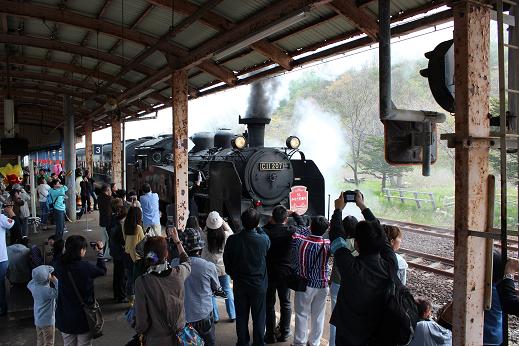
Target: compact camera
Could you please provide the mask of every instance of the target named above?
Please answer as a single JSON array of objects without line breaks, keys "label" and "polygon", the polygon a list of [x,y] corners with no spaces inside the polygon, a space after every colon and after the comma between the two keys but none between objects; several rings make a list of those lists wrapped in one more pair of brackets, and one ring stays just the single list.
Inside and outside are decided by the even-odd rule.
[{"label": "compact camera", "polygon": [[344,201],[347,203],[348,202],[355,202],[356,191],[354,191],[348,190],[343,192]]}]

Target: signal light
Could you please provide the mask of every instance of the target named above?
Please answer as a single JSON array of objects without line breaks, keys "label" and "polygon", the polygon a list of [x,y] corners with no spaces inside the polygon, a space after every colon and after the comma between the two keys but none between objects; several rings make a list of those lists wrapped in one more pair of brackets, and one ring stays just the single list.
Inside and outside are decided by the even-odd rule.
[{"label": "signal light", "polygon": [[455,92],[454,69],[454,49],[453,40],[449,40],[441,43],[436,46],[433,51],[425,53],[425,57],[429,59],[428,68],[420,71],[420,74],[424,77],[428,78],[429,86],[435,100],[442,108],[451,113],[454,113],[455,109]]}]

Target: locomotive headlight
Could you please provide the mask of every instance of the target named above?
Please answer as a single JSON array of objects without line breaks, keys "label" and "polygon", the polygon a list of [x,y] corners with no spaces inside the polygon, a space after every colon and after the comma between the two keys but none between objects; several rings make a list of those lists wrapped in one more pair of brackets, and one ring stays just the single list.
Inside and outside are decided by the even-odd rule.
[{"label": "locomotive headlight", "polygon": [[291,149],[295,149],[299,148],[300,144],[300,140],[298,137],[294,136],[291,136],[287,138],[286,142],[286,146]]},{"label": "locomotive headlight", "polygon": [[238,149],[242,149],[246,147],[247,143],[247,142],[244,136],[237,136],[232,140],[232,144],[233,148]]}]

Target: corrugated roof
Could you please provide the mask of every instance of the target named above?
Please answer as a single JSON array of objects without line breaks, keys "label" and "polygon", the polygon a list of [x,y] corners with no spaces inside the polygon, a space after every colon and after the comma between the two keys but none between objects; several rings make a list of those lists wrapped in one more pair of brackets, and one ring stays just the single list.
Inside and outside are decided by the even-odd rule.
[{"label": "corrugated roof", "polygon": [[[91,84],[98,83],[96,93],[102,100],[105,94],[115,95],[124,106],[119,110],[125,118],[139,116],[142,104],[122,101],[138,100],[140,96],[155,90],[151,95],[143,96],[147,103],[168,103],[170,95],[168,57],[173,66],[189,70],[189,96],[196,97],[239,85],[300,64],[294,57],[306,51],[305,63],[326,56],[326,51],[314,52],[319,48],[341,40],[358,31],[357,26],[348,17],[348,13],[338,14],[335,9],[320,0],[298,0],[290,1],[268,0],[223,0],[214,7],[205,11],[194,21],[192,17],[208,0],[175,0],[176,11],[172,13],[169,0],[39,0],[21,3],[15,0],[0,0],[0,14],[6,14],[0,17],[0,24],[7,22],[7,32],[0,32],[0,49],[16,58],[16,64],[10,65],[9,69],[18,71],[17,82],[29,81],[35,76],[41,77],[37,84],[46,92],[61,96],[63,90],[76,97],[75,102],[82,103],[84,96],[93,91],[80,87],[83,80]],[[444,5],[435,1],[419,0],[392,0],[392,13],[403,15],[421,8],[433,9]],[[272,25],[284,21],[290,13],[298,13],[312,3],[316,5],[298,22],[270,32],[268,36],[259,34],[271,30]],[[95,109],[77,108],[80,114],[98,119],[96,127],[107,125],[105,109],[97,106]],[[449,18],[446,12],[416,22],[417,29],[424,25],[434,25]],[[167,38],[157,45],[158,39],[168,34],[173,20],[175,27],[186,20],[191,22],[171,38]],[[374,15],[372,25],[376,27],[377,2],[373,1],[358,10]],[[5,59],[0,59],[0,89],[6,87],[7,69]],[[253,36],[262,43],[239,47],[240,43]],[[230,46],[233,50],[216,61],[212,54],[225,52]],[[120,77],[120,71],[131,63],[131,68]],[[84,117],[80,117],[78,123],[80,132]],[[341,49],[335,48],[329,52],[338,53]],[[211,84],[211,90],[200,91]],[[122,42],[121,35],[124,39],[124,60]],[[56,109],[61,109],[59,102]]]}]

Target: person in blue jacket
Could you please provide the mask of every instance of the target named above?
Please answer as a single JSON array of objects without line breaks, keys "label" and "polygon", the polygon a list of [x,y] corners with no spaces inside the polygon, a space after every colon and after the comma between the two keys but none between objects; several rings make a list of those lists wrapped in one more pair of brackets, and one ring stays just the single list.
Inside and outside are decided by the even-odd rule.
[{"label": "person in blue jacket", "polygon": [[502,265],[501,254],[499,251],[494,249],[493,254],[493,269],[492,292],[492,298],[491,309],[484,313],[483,345],[488,346],[501,345],[503,342],[503,332],[502,319],[503,313],[519,316],[519,298],[516,292],[514,280],[515,275],[519,270],[519,264],[518,260],[509,258],[506,263],[504,270]]},{"label": "person in blue jacket", "polygon": [[82,259],[86,254],[88,244],[86,240],[83,236],[73,235],[67,238],[65,244],[65,251],[60,260],[56,263],[55,270],[56,277],[59,279],[60,284],[58,295],[56,314],[56,326],[61,332],[65,346],[80,346],[91,345],[92,338],[86,316],[69,275],[69,272],[85,304],[89,305],[94,303],[94,278],[105,275],[107,271],[103,257],[103,243],[100,241],[97,242],[94,249],[97,253],[97,261],[96,266]]},{"label": "person in blue jacket", "polygon": [[58,294],[58,279],[53,275],[54,267],[47,265],[40,265],[32,270],[32,279],[27,286],[32,294],[34,302],[34,319],[37,335],[37,346],[53,346],[55,338],[55,317],[56,301]]}]

